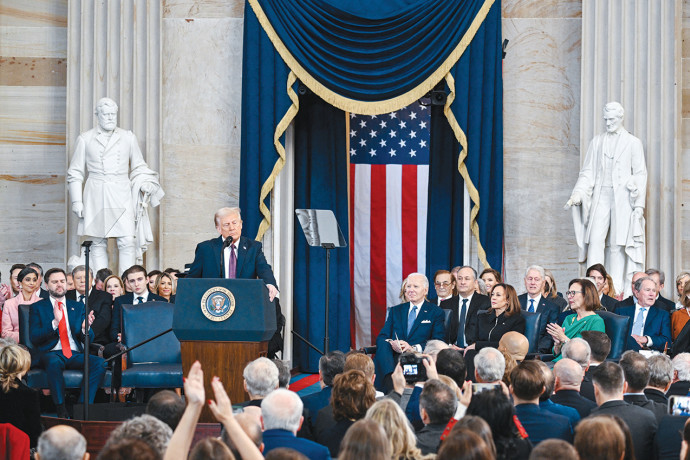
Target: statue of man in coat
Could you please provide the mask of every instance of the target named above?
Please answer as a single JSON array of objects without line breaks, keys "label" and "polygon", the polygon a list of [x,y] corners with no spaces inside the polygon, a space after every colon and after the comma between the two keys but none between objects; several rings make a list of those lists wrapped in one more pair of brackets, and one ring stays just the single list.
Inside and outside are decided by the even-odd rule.
[{"label": "statue of man in coat", "polygon": [[[566,206],[572,208],[576,237],[579,249],[579,261],[589,266],[601,262],[611,274],[617,292],[629,291],[633,272],[643,270],[645,257],[645,230],[644,213],[646,193],[647,173],[642,142],[623,128],[624,109],[618,102],[611,102],[605,105],[603,112],[607,132],[594,137],[590,143],[576,184]],[[608,257],[605,257],[605,249],[608,242]]]},{"label": "statue of man in coat", "polygon": [[148,205],[157,206],[164,194],[159,182],[158,174],[148,167],[143,157],[136,137],[132,132],[116,127],[118,106],[112,99],[103,98],[98,101],[95,112],[98,122],[96,127],[79,135],[67,173],[67,180],[72,210],[79,218],[78,234],[94,240],[91,250],[91,266],[95,271],[108,267],[107,239],[112,237],[117,239],[120,272],[142,261],[144,252],[153,239],[147,209]]}]

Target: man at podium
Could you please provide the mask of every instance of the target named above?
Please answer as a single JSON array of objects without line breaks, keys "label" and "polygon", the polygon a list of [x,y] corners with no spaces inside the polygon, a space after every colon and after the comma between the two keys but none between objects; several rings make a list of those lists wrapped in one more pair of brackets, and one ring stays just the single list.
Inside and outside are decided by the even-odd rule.
[{"label": "man at podium", "polygon": [[225,207],[218,210],[214,216],[214,223],[220,237],[199,243],[195,251],[195,258],[186,276],[194,278],[213,278],[262,279],[268,288],[270,301],[274,300],[278,293],[277,285],[271,267],[267,262],[263,253],[261,243],[241,235],[242,229],[242,221],[239,207]]}]

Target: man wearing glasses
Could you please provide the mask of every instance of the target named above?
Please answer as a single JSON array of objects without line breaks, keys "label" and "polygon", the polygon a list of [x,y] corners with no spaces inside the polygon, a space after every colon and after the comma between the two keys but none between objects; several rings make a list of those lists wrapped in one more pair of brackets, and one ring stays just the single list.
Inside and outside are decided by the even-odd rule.
[{"label": "man wearing glasses", "polygon": [[455,281],[452,274],[446,270],[439,270],[435,273],[434,280],[434,285],[437,295],[437,299],[428,299],[432,302],[440,305],[442,301],[452,298],[455,291]]}]

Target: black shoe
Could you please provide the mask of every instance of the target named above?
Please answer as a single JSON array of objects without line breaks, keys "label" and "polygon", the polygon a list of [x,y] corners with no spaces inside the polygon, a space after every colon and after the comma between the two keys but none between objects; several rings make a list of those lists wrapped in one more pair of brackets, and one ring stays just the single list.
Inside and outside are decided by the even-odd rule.
[{"label": "black shoe", "polygon": [[66,407],[64,403],[56,405],[57,415],[58,418],[70,419],[69,414]]}]

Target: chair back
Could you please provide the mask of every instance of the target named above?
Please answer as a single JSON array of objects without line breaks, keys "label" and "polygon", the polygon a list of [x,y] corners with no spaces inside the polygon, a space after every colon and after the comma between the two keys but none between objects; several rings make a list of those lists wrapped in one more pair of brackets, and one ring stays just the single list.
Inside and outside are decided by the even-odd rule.
[{"label": "chair back", "polygon": [[450,328],[452,310],[448,309],[443,309],[444,315],[444,327],[446,334],[447,334]]},{"label": "chair back", "polygon": [[630,320],[629,316],[618,315],[609,311],[599,310],[596,313],[604,320],[606,333],[611,342],[611,350],[607,359],[615,361],[619,360],[626,347]]},{"label": "chair back", "polygon": [[526,321],[525,328],[525,335],[529,342],[529,353],[536,353],[538,349],[539,335],[539,325],[541,316],[541,312],[530,312],[523,310],[521,312]]},{"label": "chair back", "polygon": [[[123,342],[130,347],[142,342],[160,333],[172,328],[174,304],[158,301],[135,305],[124,305],[122,310],[123,314]],[[145,344],[128,352],[128,365],[140,363],[165,363],[170,364],[181,363],[181,350],[180,343],[174,333],[171,331]]]}]

